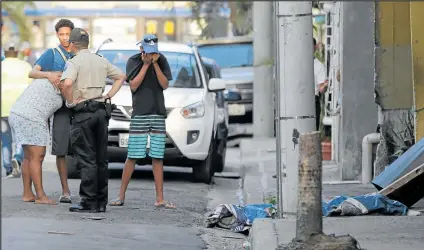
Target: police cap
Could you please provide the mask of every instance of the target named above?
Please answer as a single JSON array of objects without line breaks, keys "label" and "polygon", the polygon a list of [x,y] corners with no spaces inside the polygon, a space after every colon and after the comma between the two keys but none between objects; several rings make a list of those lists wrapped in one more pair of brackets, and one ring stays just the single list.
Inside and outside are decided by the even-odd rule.
[{"label": "police cap", "polygon": [[76,43],[80,42],[84,42],[88,43],[89,41],[89,35],[84,29],[78,28],[74,28],[71,32],[69,40],[69,42],[76,42]]}]

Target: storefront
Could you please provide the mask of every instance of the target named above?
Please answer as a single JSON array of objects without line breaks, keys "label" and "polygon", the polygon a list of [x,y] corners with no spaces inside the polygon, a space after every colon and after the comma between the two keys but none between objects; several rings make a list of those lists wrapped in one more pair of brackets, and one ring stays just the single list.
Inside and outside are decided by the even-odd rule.
[{"label": "storefront", "polygon": [[[64,17],[74,22],[75,26],[83,28],[87,30],[91,37],[91,48],[95,48],[101,44],[105,39],[110,38],[117,42],[138,41],[145,33],[153,33],[157,35],[160,40],[167,41],[187,42],[192,32],[190,29],[192,21],[190,8],[178,8],[170,10],[132,9],[127,8],[107,9],[75,9],[54,8],[50,9],[45,9],[27,10],[28,21],[33,35],[31,43],[34,49],[43,49],[57,45],[56,31],[54,27],[57,21]],[[2,43],[11,41],[20,42],[18,28],[9,18],[5,12],[3,12],[3,18],[4,27],[2,33]]]}]

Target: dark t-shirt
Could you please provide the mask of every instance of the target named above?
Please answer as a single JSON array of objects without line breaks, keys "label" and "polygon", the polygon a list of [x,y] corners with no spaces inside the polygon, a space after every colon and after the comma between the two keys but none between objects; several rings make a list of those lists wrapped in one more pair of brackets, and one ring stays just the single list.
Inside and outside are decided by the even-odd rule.
[{"label": "dark t-shirt", "polygon": [[[166,116],[165,99],[164,101],[163,89],[158,80],[153,64],[150,64],[143,81],[137,89],[132,94],[132,105],[133,109],[132,116],[137,115],[145,115],[156,114]],[[140,71],[143,65],[141,57],[141,53],[139,53],[129,58],[126,66],[127,82],[129,82],[135,78]],[[158,60],[158,64],[163,73],[168,80],[172,80],[172,76],[169,64],[166,58],[162,53]]]}]

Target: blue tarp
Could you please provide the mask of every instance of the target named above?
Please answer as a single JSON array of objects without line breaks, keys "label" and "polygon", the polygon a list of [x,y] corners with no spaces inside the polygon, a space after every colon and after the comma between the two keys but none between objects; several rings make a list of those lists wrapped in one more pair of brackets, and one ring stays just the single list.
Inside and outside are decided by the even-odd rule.
[{"label": "blue tarp", "polygon": [[324,216],[350,216],[371,214],[376,213],[384,215],[406,215],[409,209],[403,204],[397,201],[392,200],[383,195],[377,193],[364,195],[351,197],[347,196],[338,196],[334,198],[328,202],[323,202],[322,207],[322,211]]},{"label": "blue tarp", "polygon": [[385,188],[406,174],[413,170],[424,162],[424,138],[415,144],[398,158],[379,175],[375,177],[372,183],[378,190],[384,189]]},{"label": "blue tarp", "polygon": [[[351,197],[347,196],[338,196],[327,202],[322,202],[322,211],[324,216],[350,216],[371,214],[394,215],[406,215],[408,211],[408,207],[397,201],[391,200],[385,196],[377,193]],[[210,214],[206,220],[206,227],[219,227],[230,230],[234,232],[248,232],[252,225],[254,220],[260,218],[268,218],[273,217],[277,209],[271,204],[254,204],[245,206],[226,204],[221,204]]]}]

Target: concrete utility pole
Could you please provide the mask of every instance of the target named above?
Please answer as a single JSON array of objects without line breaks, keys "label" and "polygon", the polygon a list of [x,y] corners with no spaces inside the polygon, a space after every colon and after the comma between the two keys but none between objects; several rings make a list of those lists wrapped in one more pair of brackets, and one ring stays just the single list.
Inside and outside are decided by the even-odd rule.
[{"label": "concrete utility pole", "polygon": [[253,2],[253,7],[254,53],[254,73],[253,96],[253,133],[254,137],[274,137],[273,102],[273,60],[275,56],[273,54],[273,45],[272,36],[273,27],[272,2],[258,2]]},{"label": "concrete utility pole", "polygon": [[276,27],[276,35],[278,40],[276,73],[277,73],[276,93],[277,97],[276,113],[277,129],[277,171],[278,193],[278,210],[280,219],[284,214],[295,215],[296,211],[298,184],[299,140],[300,134],[307,133],[315,130],[315,105],[313,81],[314,79],[313,71],[312,12],[312,1],[307,1],[303,2],[297,1],[278,1],[276,5],[277,22]]}]

